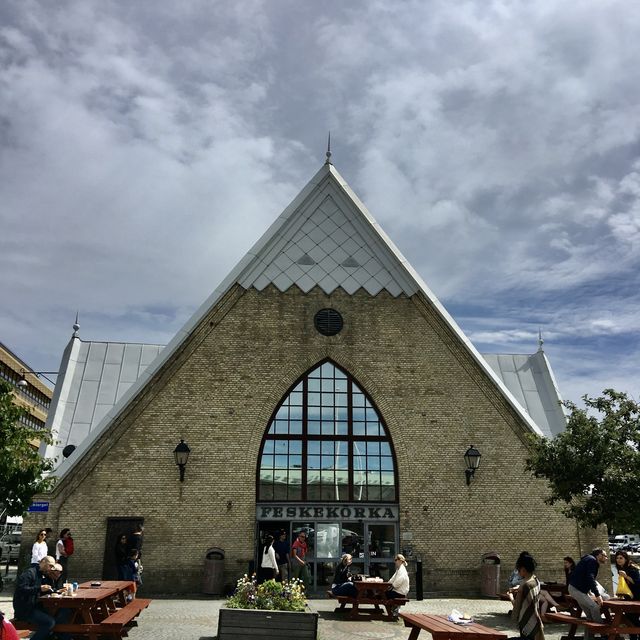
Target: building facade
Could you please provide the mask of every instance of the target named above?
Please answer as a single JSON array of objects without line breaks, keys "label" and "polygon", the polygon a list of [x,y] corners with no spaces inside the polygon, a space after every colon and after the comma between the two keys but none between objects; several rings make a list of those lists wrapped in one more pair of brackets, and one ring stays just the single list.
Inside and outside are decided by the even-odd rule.
[{"label": "building facade", "polygon": [[[563,558],[603,541],[599,532],[586,533],[544,501],[547,487],[524,470],[531,436],[555,435],[565,423],[551,371],[542,350],[531,356],[482,357],[330,163],[326,164],[170,343],[146,363],[129,351],[129,365],[124,364],[125,345],[84,342],[74,335],[64,355],[56,408],[49,425],[60,446],[75,445],[73,453],[59,462],[55,491],[38,499],[48,503],[48,512],[29,515],[24,529],[72,527],[76,543],[69,574],[81,578],[111,575],[114,537],[136,522],[145,522],[145,588],[150,592],[198,592],[207,548],[225,549],[224,582],[230,586],[251,566],[263,534],[284,530],[290,540],[302,529],[309,534],[313,590],[320,591],[330,584],[336,561],[344,551],[354,554],[356,567],[367,574],[389,577],[396,552],[404,553],[421,575],[426,593],[478,593],[481,555],[497,552],[510,567],[523,548],[538,556],[545,579],[561,578]],[[190,454],[181,483],[172,453],[180,439],[188,443]],[[483,455],[478,469],[468,483],[463,456],[471,444]]]}]

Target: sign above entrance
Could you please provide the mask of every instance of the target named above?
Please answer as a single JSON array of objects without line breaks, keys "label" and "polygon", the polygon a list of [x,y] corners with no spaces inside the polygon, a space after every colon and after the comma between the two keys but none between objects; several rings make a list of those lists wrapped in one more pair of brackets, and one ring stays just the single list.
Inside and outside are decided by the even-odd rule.
[{"label": "sign above entrance", "polygon": [[289,519],[300,520],[310,519],[319,520],[380,520],[397,521],[399,513],[397,505],[365,505],[360,504],[320,505],[265,504],[257,505],[256,512],[257,520],[263,521]]}]

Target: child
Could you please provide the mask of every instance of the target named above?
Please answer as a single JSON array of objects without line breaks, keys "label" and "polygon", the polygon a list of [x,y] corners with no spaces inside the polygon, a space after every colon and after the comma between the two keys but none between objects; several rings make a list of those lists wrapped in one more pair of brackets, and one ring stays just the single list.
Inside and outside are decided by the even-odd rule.
[{"label": "child", "polygon": [[129,551],[128,559],[123,567],[123,576],[124,580],[129,580],[134,582],[137,589],[142,583],[140,572],[139,552],[136,548]]}]

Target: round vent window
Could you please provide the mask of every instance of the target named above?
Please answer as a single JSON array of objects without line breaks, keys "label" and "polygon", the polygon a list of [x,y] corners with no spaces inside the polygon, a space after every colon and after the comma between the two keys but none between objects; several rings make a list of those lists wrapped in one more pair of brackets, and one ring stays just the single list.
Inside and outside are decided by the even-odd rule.
[{"label": "round vent window", "polygon": [[341,314],[335,310],[330,308],[325,308],[317,312],[314,318],[314,324],[317,331],[324,335],[329,336],[335,335],[341,331],[343,327],[343,320]]}]

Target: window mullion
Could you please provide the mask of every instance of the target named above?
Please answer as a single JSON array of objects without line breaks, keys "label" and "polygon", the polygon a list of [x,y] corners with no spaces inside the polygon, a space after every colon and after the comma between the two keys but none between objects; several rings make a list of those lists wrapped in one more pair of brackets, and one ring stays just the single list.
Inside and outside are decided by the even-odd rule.
[{"label": "window mullion", "polygon": [[354,475],[353,452],[353,418],[352,385],[352,381],[349,376],[347,379],[347,396],[348,424],[347,428],[348,438],[348,498],[350,502],[354,502]]},{"label": "window mullion", "polygon": [[302,484],[301,491],[302,500],[307,501],[307,470],[308,466],[307,462],[308,448],[307,444],[308,440],[308,375],[303,380],[302,409],[302,467],[301,480]]}]

